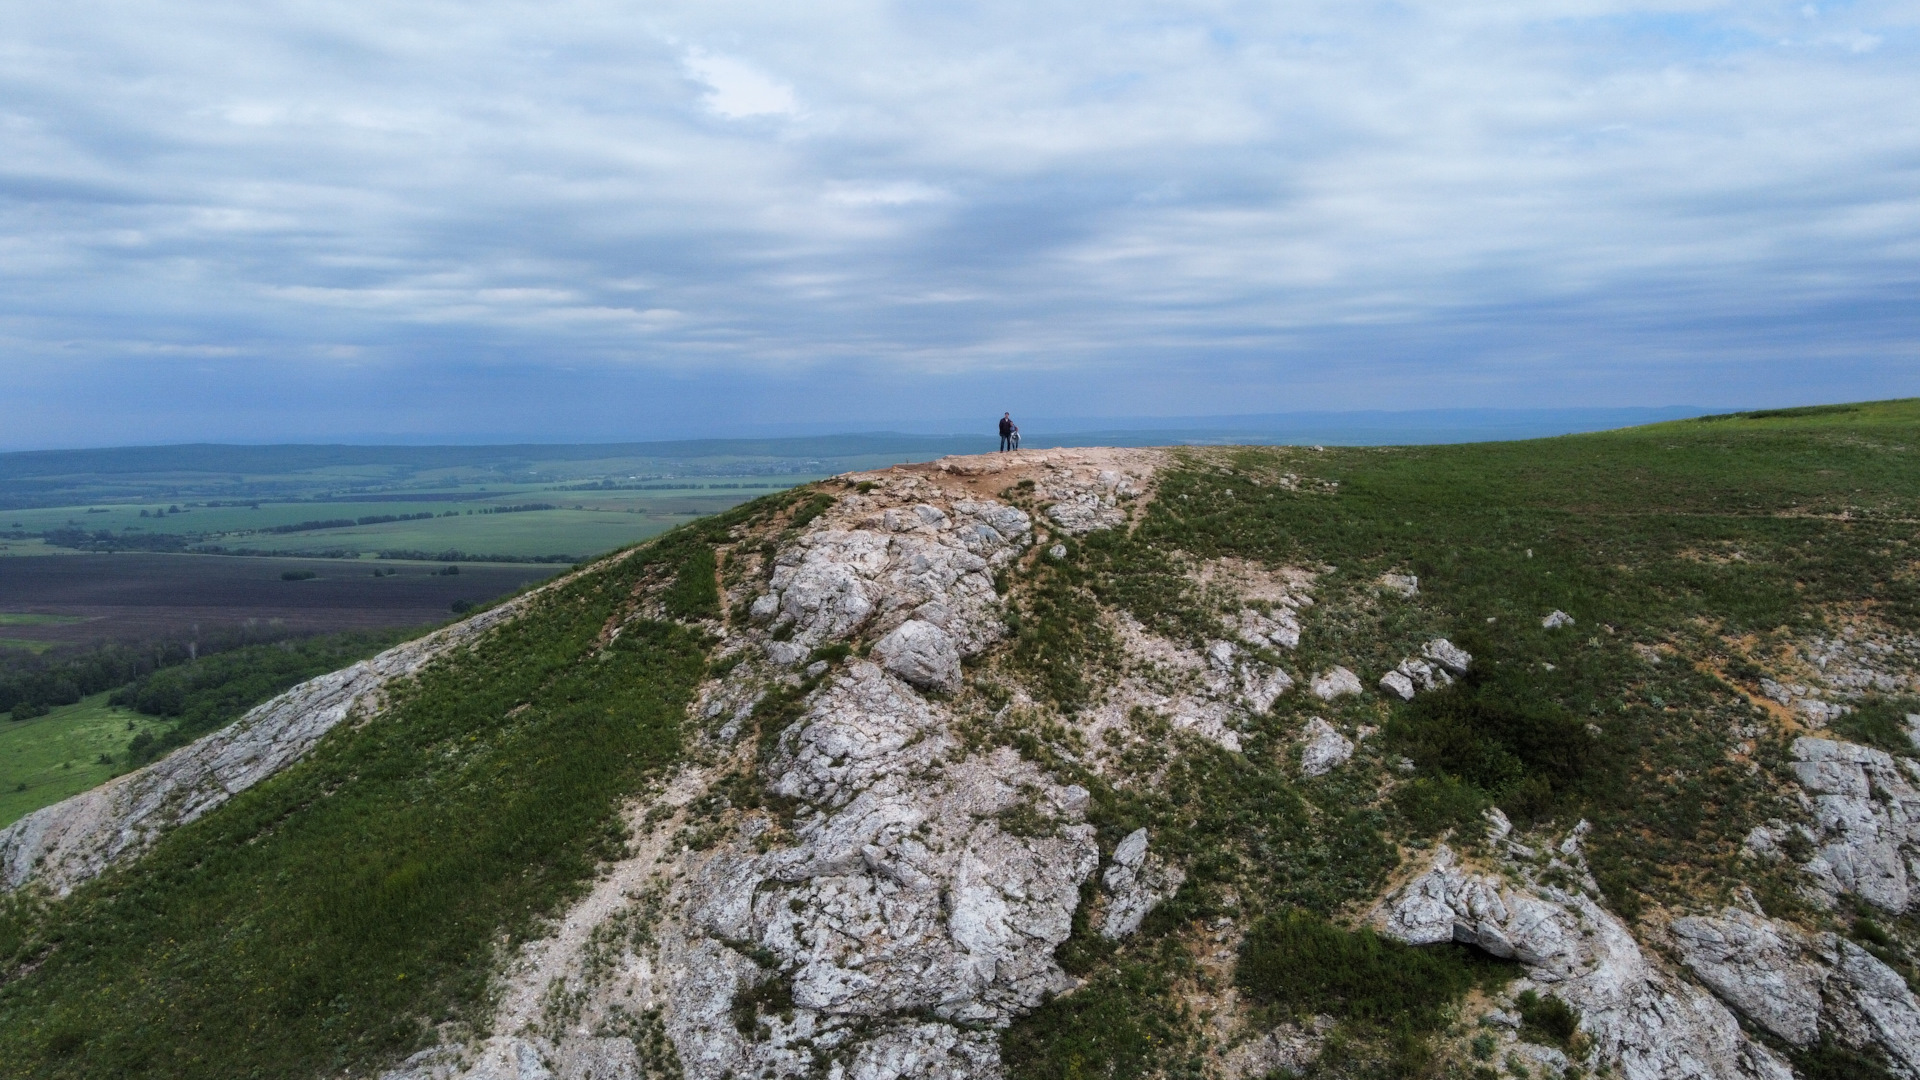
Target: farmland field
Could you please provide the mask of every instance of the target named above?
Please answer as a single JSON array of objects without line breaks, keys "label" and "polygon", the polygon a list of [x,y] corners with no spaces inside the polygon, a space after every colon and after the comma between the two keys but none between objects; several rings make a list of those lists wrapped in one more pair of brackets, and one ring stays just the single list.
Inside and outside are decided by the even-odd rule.
[{"label": "farmland field", "polygon": [[[107,704],[108,693],[98,693],[34,719],[0,722],[0,828],[31,811],[89,789],[126,770],[125,751],[129,739],[138,732],[162,727],[160,720]],[[101,762],[102,754],[114,761]]]},{"label": "farmland field", "polygon": [[[0,612],[65,620],[0,623],[0,649],[15,653],[106,639],[186,638],[200,631],[257,623],[277,633],[430,625],[450,618],[455,601],[484,601],[547,578],[565,565],[636,542],[759,496],[840,471],[982,448],[982,440],[850,435],[830,438],[579,446],[463,447],[191,446],[0,454]],[[448,562],[462,567],[458,576],[440,573]]]},{"label": "farmland field", "polygon": [[[69,554],[0,560],[0,610],[0,637],[38,643],[76,644],[103,639],[128,640],[186,636],[250,622],[300,632],[430,625],[453,618],[451,606],[456,600],[481,601],[507,594],[544,579],[566,567],[542,564],[462,564],[457,575],[447,575],[440,564],[383,560],[243,558],[202,555],[129,553]],[[284,580],[288,571],[314,573],[310,580]],[[22,623],[22,615],[53,619]]]}]

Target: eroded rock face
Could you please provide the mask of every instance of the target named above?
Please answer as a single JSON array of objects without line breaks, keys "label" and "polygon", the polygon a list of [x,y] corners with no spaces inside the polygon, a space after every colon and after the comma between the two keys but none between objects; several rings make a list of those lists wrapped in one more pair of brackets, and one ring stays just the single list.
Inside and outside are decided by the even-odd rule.
[{"label": "eroded rock face", "polygon": [[[1098,863],[1090,826],[1082,823],[1087,793],[1054,784],[1009,749],[958,760],[943,711],[873,664],[854,663],[783,738],[769,771],[771,791],[803,801],[812,812],[798,820],[795,846],[750,856],[734,853],[716,856],[703,871],[693,923],[715,941],[752,941],[774,954],[791,977],[794,1004],[836,1016],[872,1017],[924,1010],[946,1019],[1000,1023],[1070,983],[1052,962],[1051,952],[1067,935],[1080,884]],[[1003,826],[1003,817],[1018,814],[1037,835],[1012,835]]]},{"label": "eroded rock face", "polygon": [[1101,925],[1101,934],[1110,939],[1120,939],[1134,933],[1154,907],[1174,894],[1185,880],[1184,872],[1156,857],[1149,850],[1149,830],[1142,828],[1130,834],[1116,846],[1111,863],[1103,874],[1102,883],[1111,898]]},{"label": "eroded rock face", "polygon": [[961,657],[953,637],[941,627],[919,619],[909,619],[875,644],[872,653],[891,673],[917,687],[951,692],[959,686]]},{"label": "eroded rock face", "polygon": [[309,680],[252,709],[233,724],[201,738],[154,763],[27,816],[0,831],[0,888],[12,890],[32,881],[60,896],[118,862],[136,855],[171,828],[191,822],[304,756],[322,737],[357,710],[372,705],[387,682],[413,674],[435,658],[472,640],[522,610],[536,592],[344,669]]},{"label": "eroded rock face", "polygon": [[1037,486],[1038,495],[1055,500],[1047,510],[1047,516],[1066,533],[1077,534],[1117,527],[1127,522],[1127,514],[1120,501],[1138,495],[1137,478],[1113,468],[1078,470],[1063,462],[1049,471]]},{"label": "eroded rock face", "polygon": [[[973,655],[1005,634],[990,573],[1022,552],[1031,539],[1031,519],[1017,508],[974,500],[958,500],[945,511],[926,503],[909,513],[889,507],[873,519],[831,517],[776,556],[769,592],[754,601],[751,611],[776,626],[792,625],[791,642],[808,649],[867,630],[887,632],[913,620],[941,630],[960,656]],[[945,648],[917,629],[913,632],[917,651]]]},{"label": "eroded rock face", "polygon": [[1721,998],[1763,1028],[1797,1046],[1812,1046],[1824,1035],[1856,1050],[1877,1049],[1886,1054],[1899,1075],[1920,1077],[1920,1004],[1899,974],[1858,945],[1831,934],[1808,934],[1782,922],[1736,908],[1718,915],[1678,918],[1669,927],[1682,961]]},{"label": "eroded rock face", "polygon": [[1791,1070],[1776,1054],[1745,1036],[1731,1012],[1714,997],[1663,972],[1647,956],[1624,925],[1585,894],[1543,885],[1518,885],[1493,875],[1472,873],[1459,866],[1450,850],[1441,846],[1429,870],[1389,898],[1375,914],[1381,932],[1411,944],[1464,943],[1526,964],[1530,979],[1581,1011],[1580,1029],[1592,1039],[1598,1055],[1629,1080],[1688,1078],[1790,1080]]},{"label": "eroded rock face", "polygon": [[[926,481],[889,476],[874,494],[846,494],[774,560],[769,589],[749,609],[756,626],[728,646],[743,660],[702,692],[693,713],[709,721],[710,754],[755,759],[755,745],[733,746],[771,682],[798,680],[792,668],[822,645],[858,637],[873,642],[869,660],[813,661],[807,673],[823,680],[786,731],[762,731],[755,776],[774,807],[732,817],[718,841],[704,851],[678,847],[671,818],[658,825],[636,806],[637,851],[562,925],[559,952],[529,956],[508,981],[494,1039],[457,1055],[450,1076],[477,1077],[485,1061],[514,1061],[524,1043],[562,1080],[600,1074],[578,1064],[625,1036],[633,1046],[628,1065],[668,1053],[688,1079],[821,1076],[836,1080],[991,1078],[1001,1075],[996,1028],[1074,984],[1052,960],[1099,857],[1083,788],[1063,785],[1008,748],[968,751],[955,736],[951,708],[929,692],[960,689],[960,660],[1003,633],[990,573],[1031,544],[1031,521],[1017,509],[970,496],[957,498]],[[649,945],[626,944],[612,968],[591,959],[594,935],[634,917],[651,894]],[[693,769],[654,809],[690,806],[715,780]],[[587,1002],[576,1020],[553,1021],[540,979]],[[651,1016],[652,1045],[621,1029],[633,1016]],[[1161,881],[1144,858],[1140,877]]]},{"label": "eroded rock face", "polygon": [[1896,914],[1907,910],[1912,900],[1909,861],[1920,857],[1920,797],[1890,755],[1874,749],[1828,739],[1802,737],[1793,742],[1794,774],[1811,798],[1818,854],[1804,866],[1817,890],[1831,897],[1852,893],[1881,910]]},{"label": "eroded rock face", "polygon": [[1688,917],[1675,920],[1670,928],[1682,960],[1717,995],[1765,1029],[1795,1045],[1806,1047],[1818,1041],[1822,994],[1828,972],[1813,943],[1791,929],[1736,908],[1719,917]]}]

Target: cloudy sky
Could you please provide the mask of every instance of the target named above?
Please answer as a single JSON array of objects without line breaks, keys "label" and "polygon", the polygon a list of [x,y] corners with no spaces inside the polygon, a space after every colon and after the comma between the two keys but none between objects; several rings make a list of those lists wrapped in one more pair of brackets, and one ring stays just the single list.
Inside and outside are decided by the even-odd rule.
[{"label": "cloudy sky", "polygon": [[1456,0],[1265,3],[598,2],[347,4],[179,0],[8,0],[0,48],[0,447],[223,439],[637,438],[740,431],[794,421],[875,429],[1003,410],[1085,416],[1590,405],[1758,405],[1920,394],[1920,5]]}]

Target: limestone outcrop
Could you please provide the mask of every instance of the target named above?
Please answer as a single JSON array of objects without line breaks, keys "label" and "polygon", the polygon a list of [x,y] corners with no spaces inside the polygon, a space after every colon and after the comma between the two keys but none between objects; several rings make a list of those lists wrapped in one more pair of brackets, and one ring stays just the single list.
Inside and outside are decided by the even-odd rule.
[{"label": "limestone outcrop", "polygon": [[1344,666],[1336,666],[1328,670],[1315,675],[1310,682],[1311,692],[1320,699],[1330,701],[1343,696],[1362,694],[1362,687],[1358,676],[1352,671]]},{"label": "limestone outcrop", "polygon": [[[887,476],[871,493],[849,494],[773,557],[765,591],[748,605],[753,628],[728,643],[739,662],[703,692],[694,712],[711,724],[709,752],[727,761],[743,755],[766,805],[701,827],[719,834],[696,848],[670,839],[691,804],[717,800],[716,773],[691,772],[636,819],[635,854],[609,874],[619,891],[598,890],[557,932],[558,946],[533,947],[508,980],[494,1038],[411,1063],[392,1077],[637,1076],[669,1057],[689,1080],[822,1075],[843,1080],[998,1076],[998,1027],[1074,984],[1053,959],[1100,858],[1083,788],[1062,784],[1007,747],[967,750],[941,693],[960,688],[961,662],[1005,633],[991,573],[1032,544],[1032,522],[1023,511],[910,477]],[[790,671],[824,645],[869,640],[868,659],[813,660],[806,673],[820,680],[789,727],[759,732],[759,765],[744,738],[768,687],[800,678]],[[1144,836],[1118,853],[1108,876],[1115,904],[1134,925],[1181,879],[1147,854]],[[644,942],[611,929],[652,918]],[[595,942],[616,942],[617,961],[596,960]],[[568,1012],[533,1002],[580,1002]]]},{"label": "limestone outcrop", "polygon": [[1471,663],[1471,655],[1444,638],[1436,638],[1424,644],[1421,656],[1404,659],[1378,681],[1381,688],[1405,700],[1411,700],[1417,692],[1442,689],[1452,684],[1456,676],[1465,676]]},{"label": "limestone outcrop", "polygon": [[1643,950],[1625,925],[1584,892],[1469,870],[1443,844],[1426,872],[1388,898],[1374,916],[1382,933],[1415,945],[1461,942],[1525,964],[1529,980],[1579,1011],[1580,1029],[1591,1041],[1595,1056],[1629,1080],[1686,1078],[1790,1080],[1791,1070],[1779,1056],[1744,1034],[1733,1014],[1714,997],[1665,971]]},{"label": "limestone outcrop", "polygon": [[1135,932],[1155,906],[1172,896],[1185,881],[1185,871],[1160,859],[1149,851],[1149,830],[1142,828],[1130,834],[1117,845],[1101,881],[1110,898],[1099,931],[1110,940],[1124,938]]},{"label": "limestone outcrop", "polygon": [[1355,748],[1354,743],[1339,733],[1331,724],[1319,717],[1312,717],[1303,729],[1301,753],[1301,772],[1308,777],[1322,776],[1351,759]]},{"label": "limestone outcrop", "polygon": [[1811,1047],[1825,1036],[1856,1050],[1879,1049],[1901,1077],[1920,1077],[1920,1003],[1900,975],[1861,946],[1832,934],[1807,934],[1786,923],[1734,907],[1717,916],[1693,916],[1674,920],[1669,929],[1679,955],[1688,968],[1723,1000],[1759,1026],[1795,1046]]},{"label": "limestone outcrop", "polygon": [[1886,912],[1899,914],[1911,906],[1915,884],[1910,866],[1920,855],[1920,796],[1907,777],[1920,773],[1920,765],[1907,758],[1900,763],[1883,751],[1832,739],[1801,737],[1792,744],[1794,776],[1805,792],[1812,818],[1811,836],[1819,846],[1816,855],[1803,866],[1815,891],[1831,899],[1850,893]]}]

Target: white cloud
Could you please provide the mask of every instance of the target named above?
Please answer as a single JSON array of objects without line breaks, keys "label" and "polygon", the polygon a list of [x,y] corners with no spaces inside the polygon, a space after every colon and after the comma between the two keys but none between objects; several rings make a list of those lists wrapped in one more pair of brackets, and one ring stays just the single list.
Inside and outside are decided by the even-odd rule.
[{"label": "white cloud", "polygon": [[706,97],[707,107],[716,113],[731,118],[777,115],[795,115],[798,111],[792,88],[738,59],[691,50],[683,61],[692,77],[710,87]]}]

